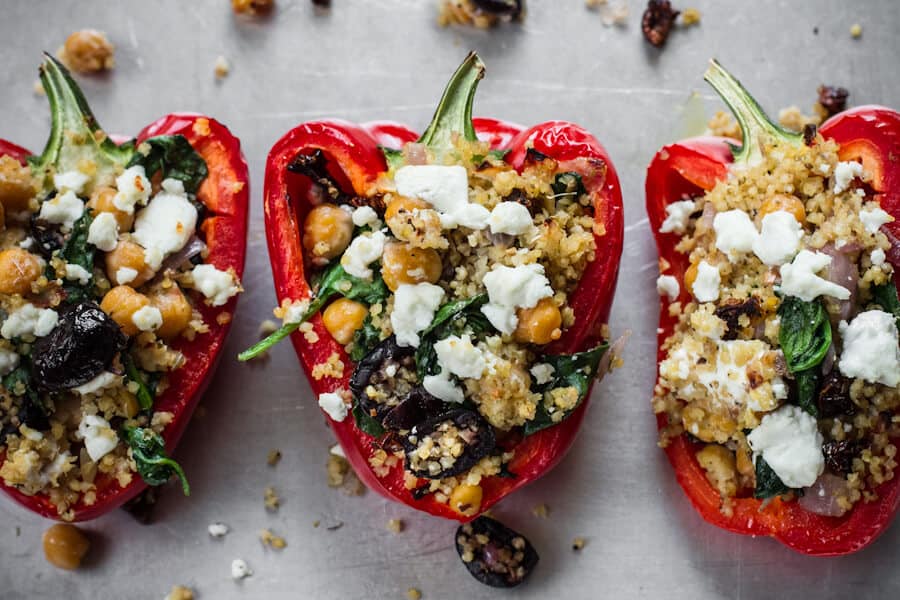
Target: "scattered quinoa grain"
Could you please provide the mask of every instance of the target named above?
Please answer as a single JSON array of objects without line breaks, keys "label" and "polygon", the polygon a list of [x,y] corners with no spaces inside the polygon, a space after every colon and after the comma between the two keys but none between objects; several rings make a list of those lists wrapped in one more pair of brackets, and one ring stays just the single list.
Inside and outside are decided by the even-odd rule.
[{"label": "scattered quinoa grain", "polygon": [[536,517],[546,519],[549,515],[549,507],[544,502],[533,507],[532,514]]},{"label": "scattered quinoa grain", "polygon": [[582,550],[585,546],[586,542],[585,538],[581,537],[575,537],[572,543],[572,548],[574,551],[578,551]]},{"label": "scattered quinoa grain", "polygon": [[175,585],[171,590],[164,600],[194,600],[194,594],[192,589],[179,585]]},{"label": "scattered quinoa grain", "polygon": [[275,0],[232,0],[232,9],[235,14],[244,14],[253,16],[269,14],[275,6]]},{"label": "scattered quinoa grain", "polygon": [[228,76],[230,72],[230,65],[226,58],[220,55],[216,59],[214,65],[214,74],[217,79],[221,80]]},{"label": "scattered quinoa grain", "polygon": [[273,467],[277,465],[280,461],[282,457],[281,451],[277,449],[273,449],[269,451],[267,457],[267,461],[266,461],[268,465]]},{"label": "scattered quinoa grain", "polygon": [[400,519],[390,519],[387,523],[387,529],[393,533],[398,534],[402,532],[405,527],[405,523]]},{"label": "scattered quinoa grain", "polygon": [[259,326],[258,333],[260,338],[264,338],[278,330],[279,328],[278,324],[274,320],[266,319],[261,322]]},{"label": "scattered quinoa grain", "polygon": [[862,34],[862,29],[861,25],[857,23],[852,25],[850,29],[850,33],[853,38],[856,39],[860,38]]},{"label": "scattered quinoa grain", "polygon": [[263,545],[273,549],[280,550],[286,547],[286,542],[284,538],[274,534],[270,529],[263,529],[260,533],[260,539]]},{"label": "scattered quinoa grain", "polygon": [[264,493],[264,501],[266,509],[272,512],[277,511],[280,506],[280,499],[273,487],[270,486],[265,488]]},{"label": "scattered quinoa grain", "polygon": [[409,588],[406,593],[407,600],[419,600],[423,597],[421,591],[416,588]]},{"label": "scattered quinoa grain", "polygon": [[699,10],[695,8],[688,8],[682,11],[681,17],[681,21],[682,25],[686,27],[694,25],[699,24],[702,16]]}]

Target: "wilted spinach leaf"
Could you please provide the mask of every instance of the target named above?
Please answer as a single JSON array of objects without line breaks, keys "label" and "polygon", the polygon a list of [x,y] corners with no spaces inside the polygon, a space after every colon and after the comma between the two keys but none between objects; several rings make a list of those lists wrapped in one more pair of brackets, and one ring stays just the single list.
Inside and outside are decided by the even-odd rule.
[{"label": "wilted spinach leaf", "polygon": [[785,296],[778,310],[780,321],[779,341],[785,357],[788,368],[793,374],[818,366],[824,358],[832,341],[831,327],[826,310],[820,302],[807,302],[792,296]]},{"label": "wilted spinach leaf", "polygon": [[136,365],[129,352],[124,352],[123,354],[126,373],[127,378],[138,385],[138,390],[136,396],[141,410],[150,410],[153,406],[155,391],[150,389],[143,375]]},{"label": "wilted spinach leaf", "polygon": [[177,476],[181,483],[184,495],[190,496],[190,487],[181,466],[175,461],[167,456],[163,439],[159,434],[150,429],[137,427],[129,427],[124,430],[126,443],[131,447],[133,457],[139,474],[147,485],[156,486],[164,484],[173,476]]},{"label": "wilted spinach leaf", "polygon": [[381,341],[380,337],[381,333],[371,322],[371,315],[367,315],[361,328],[357,330],[354,334],[352,351],[350,353],[350,358],[355,362],[359,362]]},{"label": "wilted spinach leaf", "polygon": [[820,374],[818,366],[813,368],[795,373],[796,389],[797,396],[796,401],[797,405],[814,417],[818,417],[817,396]]},{"label": "wilted spinach leaf", "polygon": [[384,434],[385,430],[383,426],[374,418],[360,405],[358,401],[354,401],[352,412],[357,427],[360,431],[377,438]]},{"label": "wilted spinach leaf", "polygon": [[582,176],[574,172],[564,172],[556,175],[554,182],[551,186],[555,198],[570,196],[577,198],[586,193],[586,189],[583,183]]},{"label": "wilted spinach leaf", "polygon": [[756,460],[755,468],[756,474],[756,484],[754,492],[754,497],[758,499],[765,499],[785,494],[791,490],[778,476],[763,458],[760,455]]},{"label": "wilted spinach leaf", "polygon": [[477,336],[483,335],[493,331],[493,327],[480,309],[488,300],[486,293],[469,298],[448,303],[439,308],[430,324],[420,335],[420,343],[415,355],[418,376],[421,381],[427,375],[433,375],[439,372],[440,368],[434,346],[436,342],[450,335],[463,333],[463,330],[469,330]]},{"label": "wilted spinach leaf", "polygon": [[873,287],[873,293],[874,301],[886,312],[893,314],[897,323],[898,328],[900,328],[900,301],[896,287],[891,282]]},{"label": "wilted spinach leaf", "polygon": [[[142,165],[148,178],[161,171],[163,178],[172,178],[182,181],[186,192],[195,194],[208,174],[208,169],[205,161],[182,134],[158,136],[146,139],[139,146],[127,166]],[[146,143],[150,150],[145,154],[141,151]]]},{"label": "wilted spinach leaf", "polygon": [[19,408],[18,416],[21,421],[31,428],[40,431],[44,431],[50,429],[49,413],[32,383],[30,365],[24,357],[19,366],[3,377],[0,383],[6,391],[16,398]]},{"label": "wilted spinach leaf", "polygon": [[[68,263],[82,267],[91,275],[91,280],[86,284],[82,284],[78,281],[64,279],[63,288],[66,294],[66,302],[75,304],[94,300],[92,281],[93,277],[92,273],[94,262],[94,248],[87,241],[90,226],[93,218],[89,211],[85,211],[83,215],[74,223],[72,231],[59,253],[60,257]],[[55,278],[55,271],[51,277]],[[47,269],[53,269],[49,265]]]}]

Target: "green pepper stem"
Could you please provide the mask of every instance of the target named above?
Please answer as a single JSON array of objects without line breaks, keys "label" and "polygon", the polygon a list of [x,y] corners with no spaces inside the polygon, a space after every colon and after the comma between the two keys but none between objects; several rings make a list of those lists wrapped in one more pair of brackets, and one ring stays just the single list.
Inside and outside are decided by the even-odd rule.
[{"label": "green pepper stem", "polygon": [[456,71],[447,85],[430,124],[418,142],[425,145],[437,154],[452,150],[454,135],[462,135],[464,139],[476,142],[477,138],[472,119],[472,110],[478,82],[484,77],[485,66],[475,52],[471,52]]},{"label": "green pepper stem", "polygon": [[736,118],[742,130],[742,143],[740,148],[732,146],[735,164],[756,164],[762,160],[765,143],[772,138],[794,145],[802,144],[802,135],[784,129],[772,121],[741,83],[720,65],[717,60],[711,59],[709,68],[704,75],[705,81],[709,83],[728,106]]},{"label": "green pepper stem", "polygon": [[134,151],[133,143],[117,145],[104,134],[92,112],[82,92],[65,67],[56,59],[45,53],[45,59],[40,68],[40,80],[49,102],[51,114],[51,130],[49,138],[40,156],[29,157],[29,163],[36,174],[40,177],[45,188],[49,187],[51,170],[62,171],[73,170],[85,159],[93,161],[96,166],[95,183],[109,183],[127,163]]}]

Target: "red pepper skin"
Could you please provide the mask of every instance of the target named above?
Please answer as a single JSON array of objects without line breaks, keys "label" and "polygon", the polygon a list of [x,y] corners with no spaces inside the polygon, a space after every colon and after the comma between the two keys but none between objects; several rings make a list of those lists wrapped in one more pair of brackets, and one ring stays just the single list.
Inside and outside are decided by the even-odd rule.
[{"label": "red pepper skin", "polygon": [[[397,123],[377,122],[359,126],[340,121],[319,121],[300,125],[276,143],[267,160],[264,196],[267,237],[278,301],[304,299],[311,293],[304,274],[304,258],[301,243],[301,225],[312,205],[308,199],[309,179],[289,172],[285,167],[298,155],[318,149],[324,152],[339,181],[351,182],[355,193],[364,194],[388,168],[378,145],[397,147],[394,143],[416,141],[420,135]],[[584,349],[586,341],[598,339],[600,326],[609,316],[623,240],[622,200],[616,172],[604,148],[582,128],[568,123],[552,122],[526,129],[495,119],[473,119],[478,138],[490,141],[494,149],[511,150],[506,161],[520,169],[524,160],[524,144],[533,142],[535,149],[578,171],[584,171],[587,159],[601,159],[606,167],[606,178],[583,178],[598,210],[596,218],[605,235],[595,237],[598,259],[589,265],[573,298],[577,325],[547,350]],[[483,496],[481,513],[510,493],[545,474],[563,457],[575,438],[587,407],[588,399],[562,423],[539,432],[519,442],[509,468],[516,478],[489,477],[482,480]],[[387,498],[437,516],[466,522],[476,516],[464,517],[429,495],[417,501],[405,486],[402,465],[396,465],[384,478],[377,477],[368,461],[378,449],[375,439],[357,429],[352,415],[339,423],[325,416],[358,476],[367,486]],[[293,345],[315,394],[347,388],[352,369],[345,366],[343,377],[315,380],[311,374],[314,367],[336,352],[347,366],[351,364],[343,349],[325,329],[320,315],[310,320],[320,340],[314,344],[306,342],[301,332],[291,334]]]},{"label": "red pepper skin", "polygon": [[[680,485],[699,514],[709,523],[737,533],[772,537],[797,552],[819,556],[836,556],[856,552],[871,543],[886,530],[900,506],[900,476],[877,487],[878,501],[858,502],[850,513],[839,518],[821,516],[804,510],[797,502],[785,502],[775,497],[763,508],[762,501],[751,498],[732,499],[733,515],[727,516],[720,511],[721,500],[719,494],[710,484],[695,457],[702,445],[690,442],[685,434],[671,441],[665,450]],[[647,211],[661,262],[666,261],[669,267],[661,272],[677,277],[680,284],[679,302],[691,301],[683,283],[684,274],[689,265],[688,255],[674,252],[681,235],[674,233],[659,233],[667,205],[684,198],[701,195],[726,176],[732,159],[729,144],[735,141],[723,138],[704,137],[685,140],[665,147],[657,153],[648,168],[646,183]],[[872,186],[883,209],[900,220],[900,113],[883,107],[863,106],[839,114],[825,122],[819,130],[826,139],[834,139],[840,146],[841,160],[862,160],[866,170],[873,174]],[[673,332],[677,319],[669,316],[667,303],[662,303],[660,313],[658,363],[666,357],[661,345]],[[900,264],[900,250],[895,242],[889,257],[896,270]],[[900,230],[896,221],[885,226],[896,237]],[[662,429],[667,423],[666,415],[657,415],[658,428]]]},{"label": "red pepper skin", "polygon": [[[183,134],[207,163],[209,174],[196,195],[207,207],[209,212],[201,227],[210,253],[205,262],[223,270],[232,268],[239,277],[243,274],[246,243],[249,197],[249,178],[247,165],[241,151],[239,140],[223,125],[214,119],[195,114],[170,114],[158,120],[141,131],[137,137],[138,143],[151,136]],[[238,298],[232,298],[222,307],[211,307],[199,302],[195,306],[209,326],[209,333],[198,335],[192,342],[180,337],[170,345],[186,356],[185,366],[169,374],[169,387],[155,399],[154,410],[173,412],[173,420],[162,433],[168,453],[172,453],[189,423],[192,414],[210,381],[230,327],[230,322],[221,325],[215,318],[222,313],[234,314]],[[97,518],[117,508],[143,491],[147,486],[135,473],[132,482],[122,489],[115,480],[97,475],[96,502],[89,506],[80,502],[72,508],[75,521],[85,521]],[[28,496],[0,482],[0,488],[15,501],[30,510],[50,519],[60,520],[57,511],[46,495]],[[23,162],[30,153],[22,148],[0,140],[0,154],[8,154]]]}]

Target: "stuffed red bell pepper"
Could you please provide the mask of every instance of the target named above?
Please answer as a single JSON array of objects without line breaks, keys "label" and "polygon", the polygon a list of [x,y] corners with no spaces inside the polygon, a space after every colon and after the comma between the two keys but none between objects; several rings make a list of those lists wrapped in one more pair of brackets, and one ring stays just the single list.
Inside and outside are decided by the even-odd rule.
[{"label": "stuffed red bell pepper", "polygon": [[866,106],[846,111],[800,134],[786,131],[773,124],[739,83],[714,60],[705,77],[734,113],[742,130],[742,145],[735,148],[724,138],[693,138],[664,147],[651,162],[646,180],[647,208],[659,251],[661,307],[659,337],[659,375],[653,401],[663,445],[680,483],[699,513],[712,524],[740,533],[771,536],[800,553],[838,556],[863,548],[887,528],[900,503],[900,477],[896,476],[900,415],[900,353],[897,328],[900,310],[897,294],[900,226],[900,114],[884,107]]},{"label": "stuffed red bell pepper", "polygon": [[250,359],[289,334],[313,388],[346,455],[363,482],[384,496],[433,514],[460,520],[470,520],[516,489],[546,473],[570,447],[583,418],[592,381],[609,365],[606,324],[616,281],[623,234],[621,197],[616,173],[604,149],[588,132],[573,124],[555,121],[525,129],[508,123],[471,117],[474,93],[485,68],[472,53],[452,77],[430,126],[421,137],[401,125],[383,122],[360,126],[338,121],[305,122],[284,136],[271,150],[266,171],[265,210],[270,254],[284,327],[240,357]]},{"label": "stuffed red bell pepper", "polygon": [[145,128],[134,140],[117,144],[99,127],[82,94],[63,66],[48,55],[39,73],[51,107],[51,135],[39,157],[4,141],[0,146],[0,342],[0,486],[20,505],[49,518],[78,521],[95,518],[121,505],[150,485],[159,485],[177,475],[187,495],[189,488],[181,467],[168,456],[182,434],[207,383],[229,327],[240,286],[246,240],[248,176],[238,140],[218,121],[198,115],[168,115]]}]

